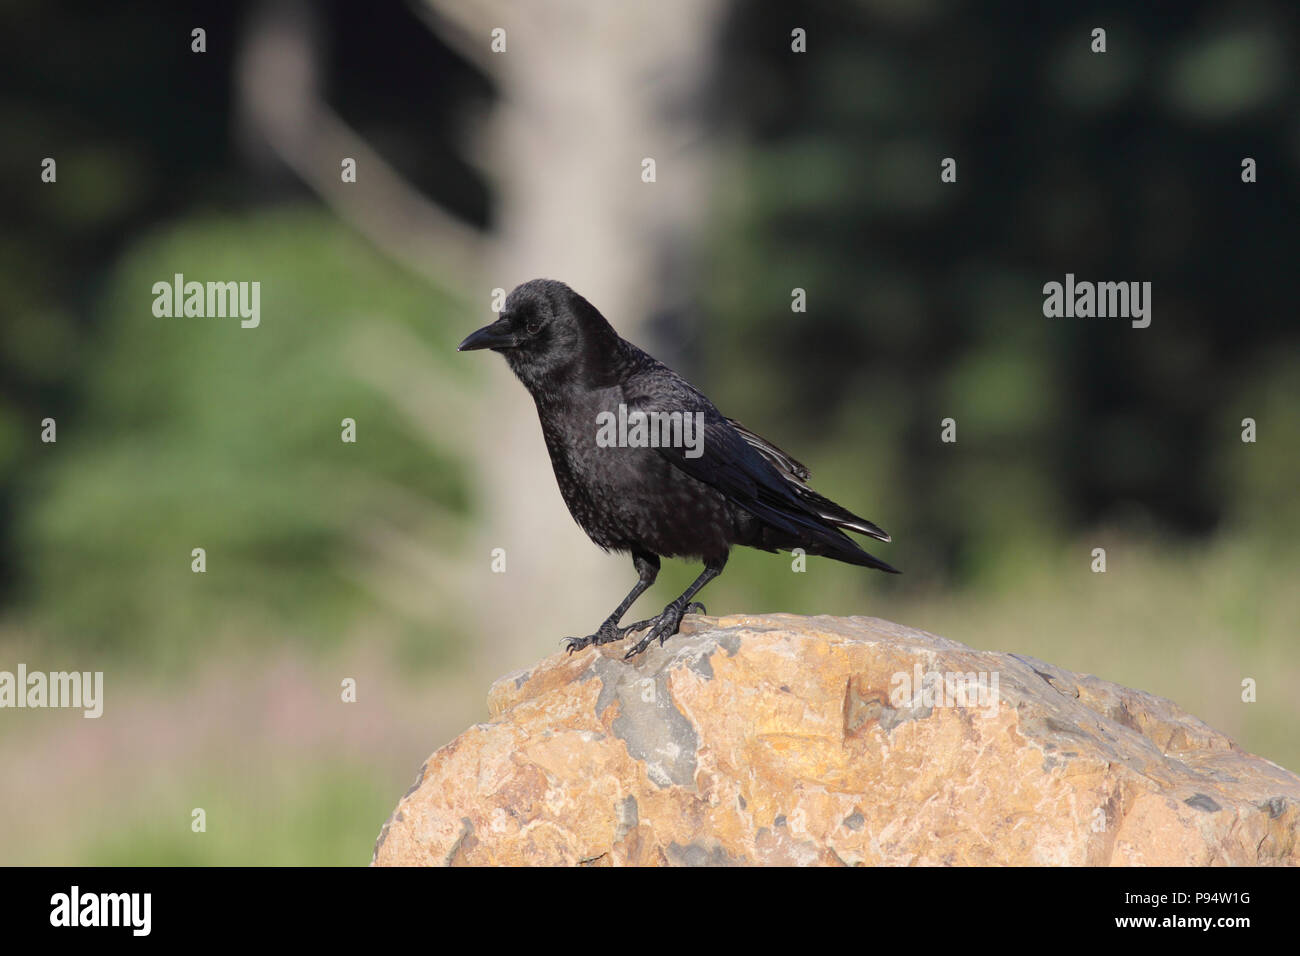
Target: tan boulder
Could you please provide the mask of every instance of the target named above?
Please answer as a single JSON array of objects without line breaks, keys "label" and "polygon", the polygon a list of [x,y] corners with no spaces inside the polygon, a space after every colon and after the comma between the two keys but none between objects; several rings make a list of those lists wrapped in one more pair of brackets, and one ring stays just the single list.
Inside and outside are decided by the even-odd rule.
[{"label": "tan boulder", "polygon": [[946,639],[874,618],[777,616],[687,617],[682,634],[626,663],[623,643],[547,658],[532,670],[498,680],[489,693],[490,721],[472,727],[432,755],[378,837],[375,865],[841,865],[1240,865],[1300,863],[1300,777],[1251,754],[1169,701],[1018,655],[974,650]]}]

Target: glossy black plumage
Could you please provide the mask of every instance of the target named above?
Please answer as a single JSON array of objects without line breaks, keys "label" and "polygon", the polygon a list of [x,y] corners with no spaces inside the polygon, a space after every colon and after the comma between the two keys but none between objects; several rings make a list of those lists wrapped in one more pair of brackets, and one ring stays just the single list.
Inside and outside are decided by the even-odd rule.
[{"label": "glossy black plumage", "polygon": [[[772,551],[801,548],[808,553],[893,573],[897,570],[861,549],[842,528],[889,542],[887,533],[810,489],[808,469],[776,446],[721,413],[693,386],[642,350],[622,339],[591,304],[560,281],[534,280],[520,285],[508,296],[499,320],[462,341],[460,350],[487,348],[500,352],[534,399],[561,495],[579,526],[603,549],[631,553],[640,577],[637,586],[592,636],[570,640],[570,650],[618,639],[645,626],[650,630],[627,656],[675,633],[695,593],[722,570],[731,547],[741,545]],[[603,446],[597,438],[621,412],[687,416],[703,425],[702,440],[668,447]],[[700,578],[656,618],[621,628],[617,624],[630,605],[655,579],[661,557],[699,558],[707,566]],[[694,437],[684,430],[663,437]]]}]

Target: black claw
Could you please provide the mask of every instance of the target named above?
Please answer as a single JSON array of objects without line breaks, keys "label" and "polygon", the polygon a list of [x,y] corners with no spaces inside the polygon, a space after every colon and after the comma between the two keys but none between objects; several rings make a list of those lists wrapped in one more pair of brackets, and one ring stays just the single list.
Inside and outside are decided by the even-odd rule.
[{"label": "black claw", "polygon": [[661,625],[657,623],[654,627],[650,629],[642,639],[631,648],[627,652],[624,657],[625,661],[643,652],[651,643],[661,630]]},{"label": "black claw", "polygon": [[624,656],[624,660],[628,660],[645,650],[649,643],[649,636],[632,647]]},{"label": "black claw", "polygon": [[704,605],[700,602],[692,602],[686,606],[684,613],[688,614],[693,613],[702,615],[706,615],[707,611]]},{"label": "black claw", "polygon": [[668,638],[678,633],[682,618],[686,612],[671,605],[656,618],[644,623],[653,625],[648,633],[634,646],[626,653],[624,659],[629,659],[641,653],[657,638],[661,647]]}]

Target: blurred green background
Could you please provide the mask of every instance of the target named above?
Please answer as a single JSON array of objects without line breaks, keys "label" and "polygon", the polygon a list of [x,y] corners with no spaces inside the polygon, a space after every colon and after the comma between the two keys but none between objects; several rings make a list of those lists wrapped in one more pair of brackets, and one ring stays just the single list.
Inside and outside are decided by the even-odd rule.
[{"label": "blurred green background", "polygon": [[[741,552],[703,596],[711,611],[875,614],[980,647],[1024,653],[1169,697],[1256,753],[1298,769],[1300,360],[1293,297],[1300,143],[1296,8],[1290,3],[1093,4],[1053,10],[931,0],[807,4],[796,15],[775,1],[514,8],[433,0],[411,4],[251,2],[201,6],[8,3],[2,15],[5,220],[0,227],[0,669],[105,671],[105,716],[58,710],[0,711],[0,864],[359,864],[426,755],[485,714],[487,684],[594,627],[634,580],[627,559],[601,556],[574,529],[548,548],[512,507],[568,527],[525,395],[490,356],[457,356],[454,343],[488,319],[492,292],[545,272],[585,292],[622,332],[690,376],[721,408],[810,464],[818,489],[887,527],[896,543],[877,553],[906,572],[893,580],[815,558],[797,575],[786,557]],[[153,317],[151,285],[178,272],[193,280],[260,280],[262,323]],[[1042,317],[1042,284],[1078,278],[1153,282],[1153,323]],[[653,613],[699,571],[671,561],[640,609]],[[492,576],[487,552],[502,545],[519,570]],[[360,156],[356,189],[338,182],[340,156]],[[512,45],[493,60],[489,32],[500,20]],[[658,155],[661,183],[640,182],[642,156]],[[939,182],[941,158],[957,158],[958,182]],[[58,443],[40,442],[42,418],[57,419]],[[791,53],[791,28],[807,30],[808,53]],[[1259,183],[1241,182],[1244,156],[1258,160]],[[207,573],[190,571],[192,547],[207,549]],[[791,289],[807,290],[808,312],[791,313]],[[357,443],[339,441],[342,419],[358,421]],[[1089,50],[1095,26],[1107,28],[1107,53]],[[45,156],[57,159],[57,183],[39,180]],[[938,440],[946,417],[957,419],[957,443]],[[342,679],[357,680],[357,702],[340,701]],[[1244,417],[1258,422],[1258,442],[1241,442]],[[1090,571],[1096,547],[1107,549],[1107,574]],[[1258,681],[1258,701],[1241,702],[1244,678]],[[192,809],[205,809],[207,832],[191,831]],[[615,186],[595,173],[627,168]]]}]

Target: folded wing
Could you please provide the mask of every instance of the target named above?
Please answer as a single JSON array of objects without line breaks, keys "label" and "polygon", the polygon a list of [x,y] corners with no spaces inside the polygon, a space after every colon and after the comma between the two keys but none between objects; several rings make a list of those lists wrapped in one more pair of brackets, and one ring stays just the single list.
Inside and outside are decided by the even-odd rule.
[{"label": "folded wing", "polygon": [[689,455],[697,449],[661,446],[657,451],[677,468],[722,492],[727,498],[772,527],[797,546],[847,562],[898,574],[897,570],[861,549],[841,528],[889,541],[891,537],[876,525],[850,512],[805,485],[810,473],[805,466],[767,440],[734,421],[724,417],[696,390],[680,379],[671,394],[664,394],[661,382],[651,395],[627,391],[628,411],[704,413],[704,431],[697,458]]}]

